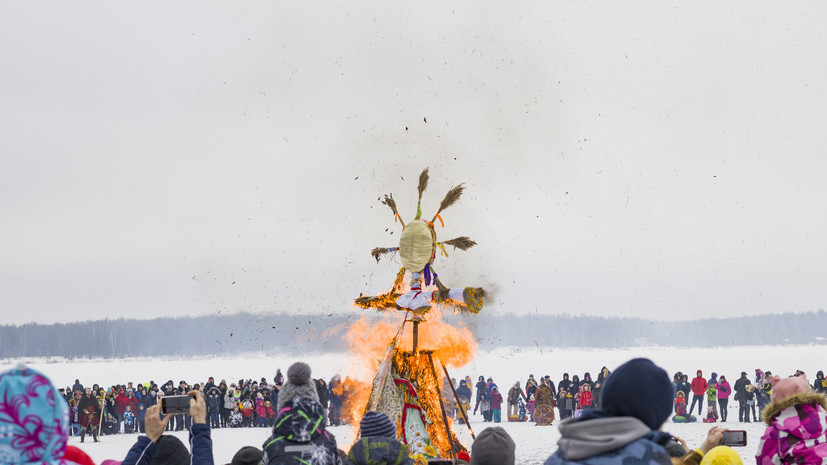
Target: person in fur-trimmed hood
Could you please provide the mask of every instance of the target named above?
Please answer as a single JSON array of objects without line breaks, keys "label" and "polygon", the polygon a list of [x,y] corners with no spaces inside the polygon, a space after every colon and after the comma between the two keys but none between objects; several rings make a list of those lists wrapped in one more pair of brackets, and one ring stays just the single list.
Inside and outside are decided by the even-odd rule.
[{"label": "person in fur-trimmed hood", "polygon": [[311,377],[311,369],[306,363],[298,362],[290,366],[287,372],[287,380],[279,392],[276,418],[273,433],[264,443],[262,465],[300,465],[342,465],[335,437],[325,430],[324,412],[319,400],[315,384]]},{"label": "person in fur-trimmed hood", "polygon": [[760,440],[756,457],[758,465],[770,465],[784,463],[805,463],[809,464],[824,463],[827,458],[827,398],[823,395],[812,391],[806,377],[802,375],[783,379],[773,376],[769,378],[773,386],[770,404],[764,409],[763,416],[764,421],[768,426]]}]

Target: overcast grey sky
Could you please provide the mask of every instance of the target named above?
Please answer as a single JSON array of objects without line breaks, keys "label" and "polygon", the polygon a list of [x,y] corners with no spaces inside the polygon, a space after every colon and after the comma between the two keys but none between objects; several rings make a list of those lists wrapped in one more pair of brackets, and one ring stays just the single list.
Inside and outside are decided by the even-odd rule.
[{"label": "overcast grey sky", "polygon": [[354,296],[387,290],[399,265],[398,260],[375,263],[368,251],[375,246],[395,246],[400,227],[377,198],[392,191],[406,220],[415,214],[417,174],[430,166],[432,183],[423,200],[424,215],[432,214],[451,185],[466,182],[466,196],[443,214],[442,239],[468,234],[479,246],[435,262],[442,281],[455,288],[478,284],[495,292],[485,311],[637,316],[668,320],[814,310],[827,307],[825,110],[827,106],[827,7],[824,2],[577,2],[204,2],[1,2],[0,9],[0,310],[3,324],[245,311],[350,312]]}]

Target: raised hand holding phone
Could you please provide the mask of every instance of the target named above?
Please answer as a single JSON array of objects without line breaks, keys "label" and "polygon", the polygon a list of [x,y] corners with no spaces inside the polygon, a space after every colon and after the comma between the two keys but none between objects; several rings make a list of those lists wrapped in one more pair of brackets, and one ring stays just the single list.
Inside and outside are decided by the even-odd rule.
[{"label": "raised hand holding phone", "polygon": [[188,393],[189,401],[189,416],[193,419],[193,423],[198,424],[206,424],[207,410],[205,400],[199,391],[193,390]]}]

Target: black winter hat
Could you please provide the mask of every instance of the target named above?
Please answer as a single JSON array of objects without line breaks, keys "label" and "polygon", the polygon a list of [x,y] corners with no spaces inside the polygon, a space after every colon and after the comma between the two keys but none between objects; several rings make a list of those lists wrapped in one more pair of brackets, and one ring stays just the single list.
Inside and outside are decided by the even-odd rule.
[{"label": "black winter hat", "polygon": [[156,443],[157,450],[149,465],[190,465],[190,454],[187,448],[177,437],[169,435],[161,435]]},{"label": "black winter hat", "polygon": [[[654,364],[651,360],[643,358],[637,358],[629,361],[617,368],[613,374],[606,379],[601,391],[601,407],[612,416],[630,416],[639,419],[651,429],[656,430],[665,422],[672,412],[673,386],[666,371]],[[644,402],[637,401],[644,398]]]}]

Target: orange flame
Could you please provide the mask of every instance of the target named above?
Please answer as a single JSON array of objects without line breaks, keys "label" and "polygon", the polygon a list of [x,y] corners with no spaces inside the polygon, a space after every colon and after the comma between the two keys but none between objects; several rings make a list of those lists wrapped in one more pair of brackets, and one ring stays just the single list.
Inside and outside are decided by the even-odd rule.
[{"label": "orange flame", "polygon": [[[393,358],[393,370],[415,384],[420,400],[420,405],[427,417],[427,429],[433,445],[443,457],[453,457],[448,434],[452,436],[455,452],[466,449],[456,438],[451,425],[453,418],[448,414],[448,426],[444,423],[440,397],[444,405],[455,404],[454,396],[443,396],[444,376],[440,364],[456,368],[466,365],[475,358],[477,351],[476,341],[468,328],[451,326],[443,321],[441,309],[436,304],[426,316],[427,321],[420,324],[418,331],[418,352],[412,353],[412,325],[402,325],[402,316],[388,311],[380,322],[369,322],[363,317],[349,328],[346,335],[350,351],[361,367],[368,367],[371,373],[375,374],[395,337],[399,337],[398,349]],[[343,388],[348,394],[342,409],[343,420],[348,417],[352,426],[357,428],[370,397],[373,379],[362,382],[351,380],[351,386]],[[428,351],[433,354],[433,366],[428,358]]]}]

